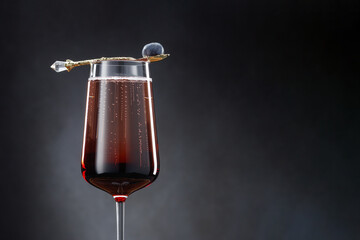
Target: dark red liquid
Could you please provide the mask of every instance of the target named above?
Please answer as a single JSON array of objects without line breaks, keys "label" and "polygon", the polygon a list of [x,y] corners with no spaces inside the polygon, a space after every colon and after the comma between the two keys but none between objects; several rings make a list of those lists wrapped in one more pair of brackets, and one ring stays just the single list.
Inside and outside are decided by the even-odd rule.
[{"label": "dark red liquid", "polygon": [[82,163],[81,165],[83,177],[92,185],[105,191],[112,195],[128,195],[135,191],[147,186],[155,180],[159,172],[159,160],[152,92],[152,85],[151,81],[142,79],[90,79],[88,85],[88,95],[87,110],[85,122]]}]

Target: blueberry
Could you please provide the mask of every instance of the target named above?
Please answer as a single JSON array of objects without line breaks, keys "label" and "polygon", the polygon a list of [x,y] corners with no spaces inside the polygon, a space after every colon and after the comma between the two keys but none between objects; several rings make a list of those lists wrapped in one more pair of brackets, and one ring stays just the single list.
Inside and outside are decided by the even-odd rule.
[{"label": "blueberry", "polygon": [[142,52],[142,56],[144,57],[160,55],[160,54],[164,54],[164,50],[163,46],[159,43],[154,42],[152,43],[146,44],[143,48]]}]

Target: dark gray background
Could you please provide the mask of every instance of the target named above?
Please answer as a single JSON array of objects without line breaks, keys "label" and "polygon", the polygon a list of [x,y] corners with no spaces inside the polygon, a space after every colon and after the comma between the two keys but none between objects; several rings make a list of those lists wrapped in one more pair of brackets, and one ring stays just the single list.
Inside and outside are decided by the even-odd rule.
[{"label": "dark gray background", "polygon": [[76,240],[115,239],[115,205],[111,196],[87,184],[80,175],[80,163],[88,67],[78,68],[69,73],[55,73],[48,67],[56,60],[78,60],[104,56],[140,56],[143,44],[154,41],[161,42],[171,57],[165,61],[150,65],[153,78],[161,161],[161,175],[153,185],[134,194],[127,200],[126,238],[130,240],[236,239],[318,239],[360,239],[359,119],[359,39],[355,36],[359,29],[359,1],[349,1],[102,1],[6,1],[1,2],[1,169],[1,196],[0,239]]}]

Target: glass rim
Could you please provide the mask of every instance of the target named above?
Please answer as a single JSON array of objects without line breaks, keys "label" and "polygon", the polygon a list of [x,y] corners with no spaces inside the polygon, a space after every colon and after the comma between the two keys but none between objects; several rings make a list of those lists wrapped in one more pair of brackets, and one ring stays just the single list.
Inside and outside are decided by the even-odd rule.
[{"label": "glass rim", "polygon": [[[98,62],[94,63],[91,63],[91,65],[100,65],[104,63],[107,63],[107,65],[112,65],[111,63],[134,63],[134,65],[145,65],[151,63],[147,61],[130,60],[105,60],[103,61]],[[113,64],[115,65],[117,64]]]},{"label": "glass rim", "polygon": [[105,61],[96,62],[91,64],[90,71],[90,77],[113,77],[117,76],[140,77],[150,77],[149,68],[149,62],[132,60],[103,60]]}]

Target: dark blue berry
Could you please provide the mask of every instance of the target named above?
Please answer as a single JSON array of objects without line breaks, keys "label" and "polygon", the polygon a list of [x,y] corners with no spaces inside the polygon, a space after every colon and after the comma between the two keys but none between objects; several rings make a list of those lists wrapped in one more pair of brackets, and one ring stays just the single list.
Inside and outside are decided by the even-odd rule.
[{"label": "dark blue berry", "polygon": [[163,46],[159,43],[153,42],[155,43],[151,43],[147,44],[143,47],[142,54],[143,57],[154,56],[162,54],[164,54],[164,50]]}]

